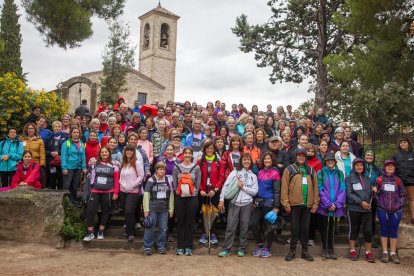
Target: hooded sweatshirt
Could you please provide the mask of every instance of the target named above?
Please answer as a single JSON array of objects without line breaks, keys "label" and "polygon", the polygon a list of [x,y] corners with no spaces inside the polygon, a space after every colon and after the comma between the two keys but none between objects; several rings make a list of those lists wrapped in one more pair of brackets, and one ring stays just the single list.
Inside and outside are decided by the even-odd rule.
[{"label": "hooded sweatshirt", "polygon": [[369,204],[372,198],[372,186],[368,176],[364,174],[364,170],[360,175],[355,170],[355,164],[358,162],[364,162],[358,158],[354,160],[352,169],[349,175],[345,179],[346,186],[347,192],[347,207],[349,211],[362,212],[370,212],[370,210],[364,209],[361,207],[361,203],[364,201]]}]

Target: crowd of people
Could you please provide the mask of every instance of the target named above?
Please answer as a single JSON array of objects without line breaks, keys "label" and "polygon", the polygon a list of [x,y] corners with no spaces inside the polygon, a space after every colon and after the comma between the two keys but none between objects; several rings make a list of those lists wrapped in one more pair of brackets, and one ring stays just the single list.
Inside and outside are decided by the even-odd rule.
[{"label": "crowd of people", "polygon": [[[250,111],[241,104],[233,104],[229,112],[221,101],[207,103],[206,107],[188,101],[182,104],[169,101],[164,105],[157,103],[144,109],[137,100],[130,107],[121,96],[113,107],[100,104],[95,114],[91,115],[85,99],[72,115],[64,114],[59,121],[50,122],[41,113],[41,107],[33,107],[33,112],[26,118],[22,134],[10,126],[7,137],[0,142],[0,171],[2,190],[30,185],[36,189],[62,189],[70,192],[70,200],[77,208],[86,205],[87,234],[83,240],[104,239],[105,228],[109,225],[114,202],[119,202],[125,216],[125,227],[119,237],[134,242],[136,230],[144,226],[144,255],[152,255],[155,248],[159,254],[166,254],[166,243],[174,241],[173,230],[177,233],[177,255],[192,255],[195,223],[201,223],[205,218],[201,215],[206,205],[216,209],[227,226],[219,257],[230,256],[237,228],[239,240],[237,254],[240,258],[246,254],[247,234],[251,228],[257,247],[251,254],[258,257],[271,257],[272,243],[283,227],[285,218],[290,217],[291,224],[290,249],[284,260],[291,261],[296,257],[296,245],[300,239],[302,251],[300,256],[309,261],[314,261],[307,248],[314,245],[316,228],[321,232],[323,259],[337,259],[334,249],[336,225],[341,218],[347,217],[349,222],[349,258],[355,261],[359,256],[355,249],[357,238],[362,230],[365,246],[365,260],[375,262],[372,248],[377,219],[380,225],[381,261],[399,263],[397,247],[399,223],[402,217],[402,209],[407,200],[414,225],[414,155],[409,138],[402,138],[392,159],[386,160],[380,169],[375,163],[375,152],[364,148],[358,141],[358,134],[346,123],[334,124],[321,108],[304,114],[288,105],[285,111],[281,105],[274,112],[270,103],[265,111],[260,111],[255,104]],[[203,232],[198,243],[219,244],[215,229],[217,220],[215,218]],[[157,240],[154,233],[154,226],[158,227]],[[99,227],[95,227],[97,210]]]}]

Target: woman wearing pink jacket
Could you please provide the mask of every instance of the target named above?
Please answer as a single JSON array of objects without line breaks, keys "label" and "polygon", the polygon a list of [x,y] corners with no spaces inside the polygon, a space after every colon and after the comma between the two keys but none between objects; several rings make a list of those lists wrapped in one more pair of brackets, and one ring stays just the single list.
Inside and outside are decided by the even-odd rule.
[{"label": "woman wearing pink jacket", "polygon": [[128,239],[129,242],[133,242],[135,238],[135,213],[137,209],[137,205],[139,200],[139,196],[143,194],[142,185],[145,175],[143,168],[143,164],[137,159],[136,154],[136,150],[135,146],[131,145],[127,145],[124,151],[123,159],[120,176],[120,202],[123,207],[125,215],[125,221],[126,227],[125,232],[121,234],[120,239]]}]

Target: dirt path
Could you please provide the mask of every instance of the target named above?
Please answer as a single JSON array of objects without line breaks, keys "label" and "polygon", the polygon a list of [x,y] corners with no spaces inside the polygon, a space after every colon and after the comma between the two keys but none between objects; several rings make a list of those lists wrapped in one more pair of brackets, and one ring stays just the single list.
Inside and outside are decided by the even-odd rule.
[{"label": "dirt path", "polygon": [[352,262],[346,259],[340,259],[336,261],[323,261],[319,258],[312,263],[297,259],[289,263],[284,261],[282,257],[274,257],[267,259],[256,258],[249,256],[242,258],[233,256],[222,259],[214,255],[195,255],[191,257],[182,256],[178,257],[170,253],[164,256],[156,255],[148,257],[136,253],[83,251],[79,250],[58,250],[51,247],[35,244],[24,244],[1,242],[0,247],[0,275],[7,275],[117,275],[172,275],[213,275],[217,276],[228,275],[313,275],[396,275],[413,275],[414,263],[407,260],[400,265],[378,263],[370,264],[364,261]]}]

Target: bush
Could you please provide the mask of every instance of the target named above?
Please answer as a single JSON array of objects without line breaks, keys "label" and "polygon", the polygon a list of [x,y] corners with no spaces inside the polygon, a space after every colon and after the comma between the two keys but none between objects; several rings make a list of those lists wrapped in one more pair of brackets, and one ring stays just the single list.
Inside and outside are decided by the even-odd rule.
[{"label": "bush", "polygon": [[70,202],[69,197],[64,197],[64,211],[65,215],[64,224],[60,232],[64,239],[67,240],[74,239],[78,241],[82,239],[86,234],[87,230],[87,226],[85,221],[81,218],[82,210],[74,207],[72,203]]},{"label": "bush", "polygon": [[382,168],[383,165],[385,160],[390,159],[393,157],[396,152],[396,145],[394,144],[385,144],[375,143],[375,149],[374,147],[375,157],[375,161],[376,165],[380,168]]},{"label": "bush", "polygon": [[37,91],[26,87],[22,80],[17,77],[14,73],[8,73],[0,77],[0,111],[0,136],[4,136],[6,134],[9,127],[16,127],[20,133],[23,128],[23,123],[25,119],[31,112],[32,106],[41,106],[42,112],[50,123],[55,120],[60,120],[60,117],[68,111],[68,102],[59,98],[59,96],[55,93],[48,93],[44,90]]}]

